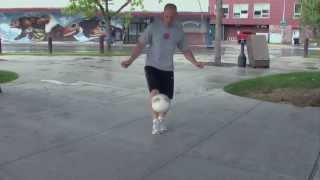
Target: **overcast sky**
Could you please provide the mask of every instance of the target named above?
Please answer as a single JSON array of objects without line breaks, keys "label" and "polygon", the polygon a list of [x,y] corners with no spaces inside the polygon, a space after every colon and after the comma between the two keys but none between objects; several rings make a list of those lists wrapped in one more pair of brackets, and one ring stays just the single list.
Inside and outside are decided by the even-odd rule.
[{"label": "overcast sky", "polygon": [[[159,4],[157,0],[144,0],[144,2],[145,10],[150,11],[157,12],[162,11],[164,4],[169,2],[174,3],[178,6],[178,10],[180,11],[189,12],[207,12],[208,10],[208,0],[163,0],[163,3]],[[69,0],[0,0],[0,8],[61,8],[66,6],[69,4]],[[125,0],[114,0],[114,9],[121,6]]]}]

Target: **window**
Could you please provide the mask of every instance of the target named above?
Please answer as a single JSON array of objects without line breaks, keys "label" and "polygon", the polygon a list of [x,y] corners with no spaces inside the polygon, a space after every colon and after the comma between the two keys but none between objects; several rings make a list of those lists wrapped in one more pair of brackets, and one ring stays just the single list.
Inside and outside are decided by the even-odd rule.
[{"label": "window", "polygon": [[181,23],[184,31],[187,32],[201,32],[201,23],[196,21],[185,21]]},{"label": "window", "polygon": [[259,4],[254,4],[254,17],[257,18],[266,18],[270,17],[270,4],[265,3],[261,4],[263,3]]},{"label": "window", "polygon": [[301,4],[297,3],[294,5],[294,16],[295,18],[299,18],[301,15]]},{"label": "window", "polygon": [[130,24],[129,27],[129,31],[130,29],[129,34],[130,35],[137,35],[138,33],[138,24],[136,23],[132,24]]},{"label": "window", "polygon": [[229,18],[229,5],[227,4],[223,4],[223,10],[224,18]]},{"label": "window", "polygon": [[[222,10],[223,12],[223,17],[225,18],[229,18],[229,4],[223,4]],[[216,4],[214,7],[214,12],[216,15]]]},{"label": "window", "polygon": [[236,18],[248,18],[248,4],[234,4],[233,15]]}]

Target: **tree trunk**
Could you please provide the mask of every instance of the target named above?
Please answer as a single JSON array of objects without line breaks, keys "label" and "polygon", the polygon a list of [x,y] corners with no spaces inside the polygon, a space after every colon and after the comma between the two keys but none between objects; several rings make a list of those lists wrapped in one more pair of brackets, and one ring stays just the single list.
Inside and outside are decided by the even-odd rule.
[{"label": "tree trunk", "polygon": [[111,51],[111,20],[109,12],[108,0],[105,0],[106,8],[105,8],[107,16],[105,17],[104,18],[106,22],[106,30],[107,42],[106,40],[107,44],[107,51]]},{"label": "tree trunk", "polygon": [[215,34],[215,64],[217,65],[221,65],[221,43],[222,25],[222,0],[217,0],[216,7],[216,21],[215,25],[216,29]]},{"label": "tree trunk", "polygon": [[304,56],[305,58],[308,57],[309,44],[309,40],[307,37],[304,41]]}]

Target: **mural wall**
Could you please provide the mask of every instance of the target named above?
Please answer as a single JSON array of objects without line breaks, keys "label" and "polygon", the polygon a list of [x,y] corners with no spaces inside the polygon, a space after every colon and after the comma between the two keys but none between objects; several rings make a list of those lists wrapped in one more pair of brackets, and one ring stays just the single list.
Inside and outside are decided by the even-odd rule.
[{"label": "mural wall", "polygon": [[[105,35],[104,22],[101,18],[97,17],[92,18],[88,19],[78,16],[66,16],[59,13],[46,13],[32,12],[10,13],[0,13],[0,36],[2,40],[12,42],[25,42],[42,41],[46,41],[48,37],[52,37],[56,41],[93,41],[97,40],[100,36]],[[113,25],[113,29],[122,29],[117,27]]]}]

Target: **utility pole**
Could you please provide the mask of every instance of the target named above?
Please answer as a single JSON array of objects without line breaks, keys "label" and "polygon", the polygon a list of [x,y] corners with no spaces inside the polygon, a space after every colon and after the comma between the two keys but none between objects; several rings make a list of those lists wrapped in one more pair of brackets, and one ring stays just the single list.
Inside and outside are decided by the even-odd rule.
[{"label": "utility pole", "polygon": [[222,0],[216,0],[216,18],[215,29],[216,27],[215,36],[215,64],[217,65],[221,65],[221,44],[222,26],[222,15],[223,11],[222,6]]},{"label": "utility pole", "polygon": [[285,31],[287,24],[286,17],[285,19],[286,7],[286,0],[283,0],[283,5],[282,14],[282,18],[280,23],[281,33],[282,39],[282,43],[286,42],[285,41]]}]

